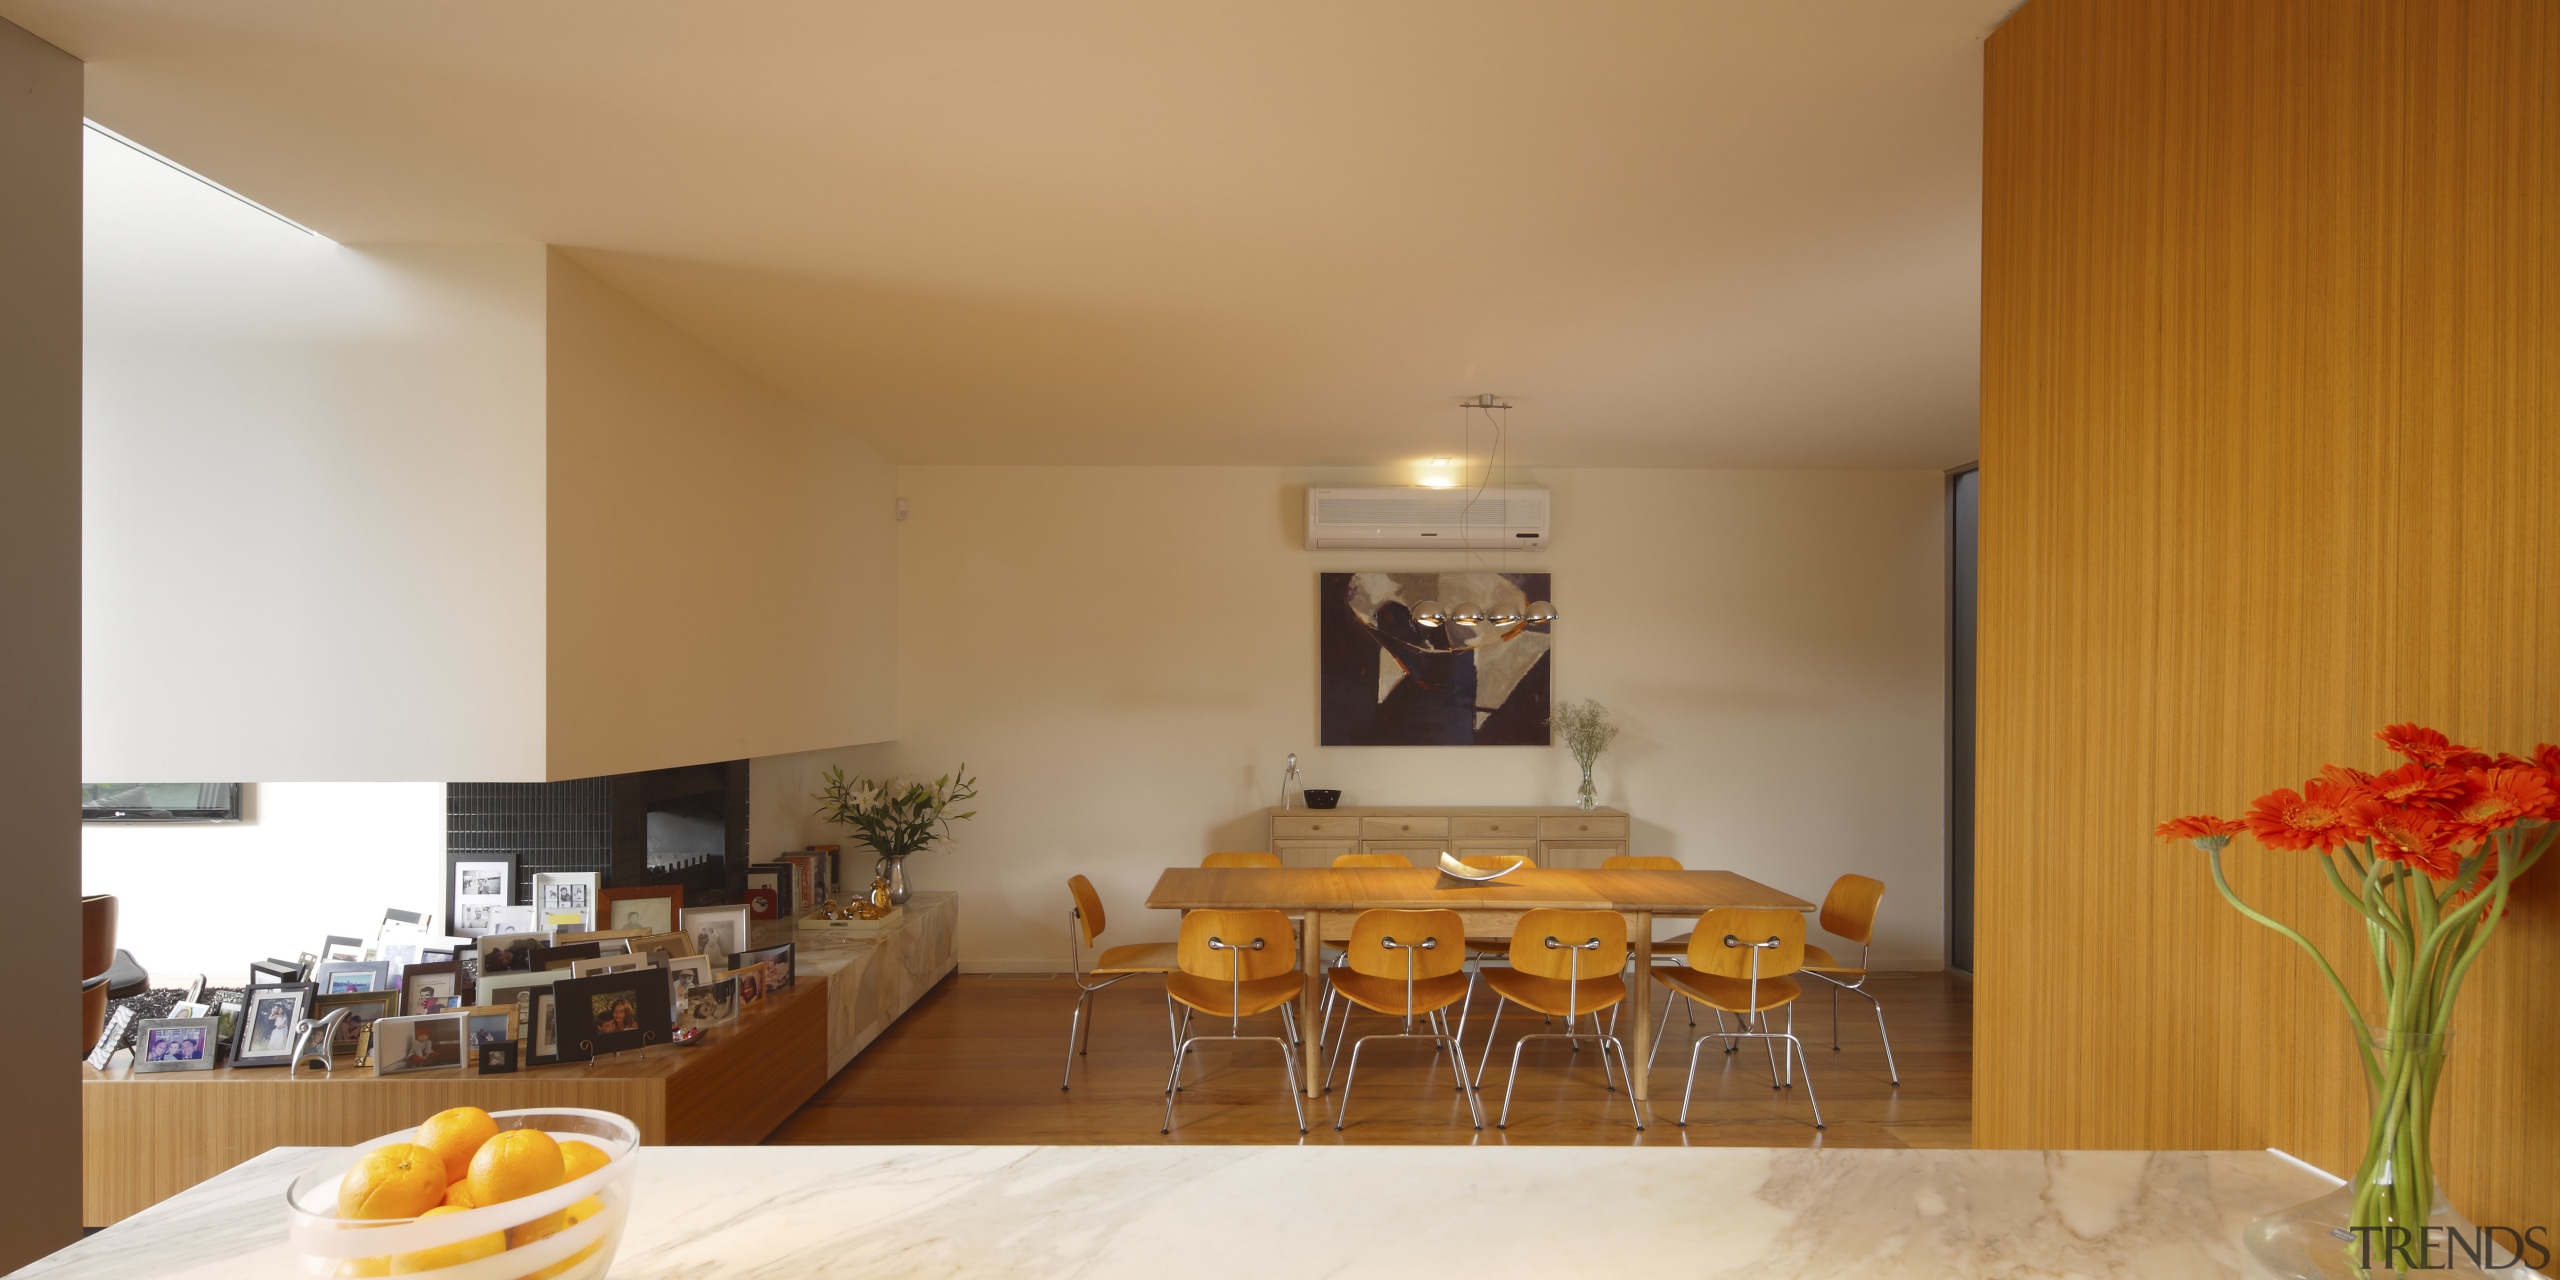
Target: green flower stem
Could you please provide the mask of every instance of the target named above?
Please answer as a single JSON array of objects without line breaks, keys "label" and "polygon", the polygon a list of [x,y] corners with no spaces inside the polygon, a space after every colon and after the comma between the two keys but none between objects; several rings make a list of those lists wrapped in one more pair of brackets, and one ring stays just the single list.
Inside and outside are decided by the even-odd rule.
[{"label": "green flower stem", "polygon": [[[2241,900],[2228,883],[2221,862],[2221,850],[2208,851],[2212,877],[2222,896],[2242,914],[2291,940],[2311,957],[2330,984],[2354,1023],[2360,1024],[2364,1021],[2362,1011],[2319,948],[2298,932],[2251,907]],[[2369,1040],[2359,1033],[2359,1050],[2369,1077],[2380,1080],[2379,1068],[2374,1060]]]}]

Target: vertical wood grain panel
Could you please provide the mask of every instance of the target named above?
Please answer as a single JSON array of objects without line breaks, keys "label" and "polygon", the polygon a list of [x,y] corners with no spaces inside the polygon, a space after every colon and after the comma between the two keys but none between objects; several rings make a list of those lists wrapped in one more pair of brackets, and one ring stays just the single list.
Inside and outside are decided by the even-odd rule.
[{"label": "vertical wood grain panel", "polygon": [[[2194,811],[2236,812],[2255,793],[2309,776],[2325,761],[2378,765],[2380,724],[2414,718],[2494,749],[2560,738],[2560,52],[2560,9],[2532,0],[2337,5],[2330,0],[2032,0],[1987,45],[1976,1141],[1990,1147],[2282,1147],[2336,1170],[2352,1165],[2363,1118],[2341,1017],[2307,960],[2222,906],[2196,858],[2149,839],[2158,818]],[[2535,872],[2457,1019],[2449,1180],[2456,1201],[2483,1221],[2549,1222],[2560,1205],[2560,994],[2530,976],[2560,971],[2560,866]],[[2360,966],[2363,941],[2308,861],[2243,844],[2228,857],[2240,892]]]}]

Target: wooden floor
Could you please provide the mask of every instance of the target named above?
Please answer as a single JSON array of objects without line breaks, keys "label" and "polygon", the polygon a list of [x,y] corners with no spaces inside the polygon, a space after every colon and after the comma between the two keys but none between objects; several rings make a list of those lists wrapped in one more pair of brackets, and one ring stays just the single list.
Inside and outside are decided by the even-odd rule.
[{"label": "wooden floor", "polygon": [[[1447,1065],[1427,1045],[1378,1041],[1364,1054],[1347,1126],[1335,1133],[1344,1089],[1308,1102],[1308,1141],[1394,1143],[1662,1144],[1961,1148],[1970,1145],[1971,983],[1957,975],[1880,974],[1872,984],[1885,1005],[1903,1083],[1890,1086],[1871,1010],[1853,995],[1842,1002],[1842,1049],[1830,1048],[1830,998],[1810,992],[1799,1022],[1828,1129],[1816,1131],[1802,1086],[1781,1094],[1770,1087],[1767,1054],[1753,1042],[1732,1056],[1712,1045],[1703,1052],[1688,1126],[1676,1126],[1691,1030],[1679,1014],[1661,1048],[1644,1132],[1635,1131],[1624,1092],[1605,1089],[1597,1051],[1588,1042],[1578,1055],[1561,1042],[1533,1042],[1526,1050],[1508,1129],[1495,1128],[1513,1045],[1521,1032],[1546,1029],[1514,1008],[1503,1019],[1492,1068],[1483,1077],[1484,1131],[1475,1132]],[[1169,1048],[1161,985],[1136,978],[1104,991],[1088,1054],[1076,1060],[1070,1091],[1059,1089],[1074,988],[1065,976],[964,975],[946,979],[768,1138],[773,1143],[1270,1143],[1299,1141],[1274,1044],[1211,1045],[1196,1049],[1170,1137],[1159,1135]],[[1465,1035],[1471,1066],[1486,1048],[1485,1011],[1481,999]],[[1354,1034],[1394,1030],[1388,1019],[1362,1017]],[[1277,1023],[1267,1016],[1247,1031],[1271,1035]]]}]

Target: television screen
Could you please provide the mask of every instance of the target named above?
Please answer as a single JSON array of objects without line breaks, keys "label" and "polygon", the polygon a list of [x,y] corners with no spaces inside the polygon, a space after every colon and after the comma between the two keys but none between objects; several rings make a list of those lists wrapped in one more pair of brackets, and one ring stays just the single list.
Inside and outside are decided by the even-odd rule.
[{"label": "television screen", "polygon": [[215,822],[242,820],[242,783],[201,783],[153,784],[125,783],[121,784],[82,784],[82,821],[109,822]]}]

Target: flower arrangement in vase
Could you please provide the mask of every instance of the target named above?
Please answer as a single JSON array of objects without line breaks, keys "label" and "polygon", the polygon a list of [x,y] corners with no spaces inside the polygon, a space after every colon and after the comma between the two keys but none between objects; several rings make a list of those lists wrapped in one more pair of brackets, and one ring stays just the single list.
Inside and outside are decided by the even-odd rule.
[{"label": "flower arrangement in vase", "polygon": [[821,805],[814,815],[848,830],[851,839],[872,849],[879,857],[874,874],[888,881],[891,903],[902,904],[911,896],[903,865],[905,857],[952,838],[951,823],[975,817],[974,810],[956,811],[976,796],[975,780],[967,775],[964,763],[959,770],[930,782],[845,777],[840,767],[830,768],[822,777],[822,789],[812,797]]},{"label": "flower arrangement in vase", "polygon": [[[2396,1246],[2429,1239],[2449,1267],[2450,1230],[2476,1240],[2445,1203],[2430,1142],[2453,1010],[2465,979],[2507,913],[2512,885],[2549,850],[2560,830],[2560,746],[2540,745],[2531,759],[2482,753],[2416,724],[2396,724],[2376,735],[2405,761],[2376,775],[2332,764],[2299,789],[2281,788],[2259,798],[2239,821],[2199,814],[2162,823],[2155,834],[2205,851],[2216,888],[2241,914],[2287,938],[2308,953],[2346,1011],[2371,1106],[2364,1150],[2354,1176],[2339,1192],[2254,1222],[2243,1237],[2254,1255],[2284,1275],[2389,1275]],[[2327,957],[2301,933],[2246,904],[2232,889],[2221,866],[2224,848],[2244,830],[2269,851],[2312,853],[2337,896],[2361,916],[2380,981],[2381,1003],[2370,1011],[2358,1002]]]},{"label": "flower arrangement in vase", "polygon": [[1582,777],[1578,793],[1578,807],[1586,811],[1596,808],[1598,797],[1592,774],[1595,763],[1612,745],[1620,730],[1611,720],[1605,707],[1592,699],[1578,703],[1568,702],[1558,705],[1551,714],[1550,727],[1561,738],[1581,768]]}]

